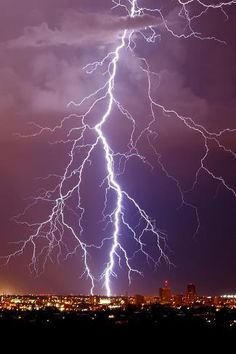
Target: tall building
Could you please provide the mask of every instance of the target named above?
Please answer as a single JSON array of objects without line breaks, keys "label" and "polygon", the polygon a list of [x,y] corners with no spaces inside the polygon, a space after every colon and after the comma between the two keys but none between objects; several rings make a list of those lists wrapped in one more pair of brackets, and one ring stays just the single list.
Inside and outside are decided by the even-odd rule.
[{"label": "tall building", "polygon": [[187,295],[195,295],[193,296],[197,295],[196,290],[196,286],[194,284],[190,283],[187,285],[187,292],[186,290]]},{"label": "tall building", "polygon": [[196,291],[196,286],[194,284],[190,283],[188,285],[187,283],[186,295],[186,299],[188,303],[193,303],[196,299],[197,294]]},{"label": "tall building", "polygon": [[167,279],[164,283],[164,287],[160,288],[159,290],[160,302],[163,304],[167,304],[171,302],[171,296],[172,298],[171,290],[168,286],[168,282]]}]

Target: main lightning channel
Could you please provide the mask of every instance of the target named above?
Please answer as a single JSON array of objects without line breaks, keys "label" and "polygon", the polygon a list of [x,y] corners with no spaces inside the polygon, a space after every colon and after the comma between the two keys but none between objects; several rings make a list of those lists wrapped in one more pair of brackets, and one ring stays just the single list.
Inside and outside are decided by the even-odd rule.
[{"label": "main lightning channel", "polygon": [[108,179],[109,187],[115,191],[116,195],[116,206],[114,216],[114,224],[113,243],[110,252],[109,257],[109,261],[106,267],[105,272],[105,284],[107,296],[110,296],[111,294],[110,278],[113,272],[114,264],[115,263],[114,259],[118,245],[119,231],[119,227],[121,215],[122,205],[122,191],[120,186],[115,178],[114,169],[114,165],[113,156],[110,147],[104,134],[103,135],[102,127],[108,118],[111,113],[114,100],[113,94],[114,82],[116,76],[117,70],[117,64],[119,60],[120,56],[120,52],[125,46],[125,41],[127,33],[127,29],[122,33],[121,44],[116,48],[114,57],[110,65],[111,67],[110,77],[108,83],[108,89],[109,101],[107,110],[102,118],[101,122],[96,125],[95,128],[102,142],[105,153],[106,163],[108,175]]}]

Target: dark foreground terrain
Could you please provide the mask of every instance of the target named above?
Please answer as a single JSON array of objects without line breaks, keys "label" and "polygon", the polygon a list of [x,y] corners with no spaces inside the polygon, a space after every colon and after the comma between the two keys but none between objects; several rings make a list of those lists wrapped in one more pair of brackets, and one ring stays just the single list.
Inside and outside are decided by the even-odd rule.
[{"label": "dark foreground terrain", "polygon": [[154,353],[163,350],[172,350],[191,353],[206,353],[206,349],[210,353],[217,351],[225,352],[230,349],[231,353],[236,353],[236,309],[223,308],[218,311],[214,308],[207,308],[189,309],[185,308],[175,309],[158,305],[142,308],[131,306],[123,310],[112,310],[104,309],[97,311],[61,312],[52,308],[36,311],[25,312],[13,311],[0,311],[0,337],[1,343],[10,353],[14,350],[26,352],[57,352],[74,353],[78,352],[85,353],[92,351],[101,352],[132,352]]}]

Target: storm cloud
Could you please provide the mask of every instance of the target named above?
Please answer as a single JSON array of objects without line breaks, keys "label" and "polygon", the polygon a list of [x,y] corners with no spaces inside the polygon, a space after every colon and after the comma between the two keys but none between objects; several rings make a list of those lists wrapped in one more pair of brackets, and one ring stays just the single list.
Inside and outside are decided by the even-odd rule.
[{"label": "storm cloud", "polygon": [[9,42],[9,47],[38,47],[57,46],[64,45],[77,47],[97,43],[113,43],[118,33],[123,30],[135,30],[142,29],[148,26],[157,26],[160,22],[158,18],[150,15],[145,15],[134,18],[128,16],[124,17],[119,17],[106,14],[88,13],[76,12],[71,10],[65,13],[60,28],[50,28],[48,24],[44,22],[39,26],[26,27],[22,36]]}]

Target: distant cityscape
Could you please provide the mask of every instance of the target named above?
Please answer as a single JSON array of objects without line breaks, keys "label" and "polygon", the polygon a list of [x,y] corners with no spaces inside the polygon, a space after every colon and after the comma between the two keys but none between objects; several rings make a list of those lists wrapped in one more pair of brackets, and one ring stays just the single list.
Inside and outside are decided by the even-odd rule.
[{"label": "distant cityscape", "polygon": [[219,296],[205,296],[198,294],[195,284],[189,283],[186,287],[184,294],[173,294],[168,284],[168,281],[164,281],[164,286],[159,288],[159,296],[145,296],[138,294],[131,296],[126,295],[106,297],[102,295],[91,295],[89,296],[79,295],[14,295],[4,294],[0,295],[0,310],[29,311],[39,310],[51,308],[62,312],[81,311],[96,311],[110,309],[125,309],[128,305],[132,305],[142,307],[155,304],[165,305],[173,308],[190,307],[194,308],[207,307],[215,307],[217,310],[223,307],[236,308],[236,295],[231,294],[227,294]]},{"label": "distant cityscape", "polygon": [[[173,343],[179,344],[182,350],[188,341],[200,346],[199,353],[205,352],[207,342],[212,350],[212,343],[220,341],[225,345],[223,353],[232,351],[226,349],[226,344],[230,347],[235,346],[236,330],[236,295],[206,296],[198,294],[195,284],[186,284],[183,294],[174,294],[166,280],[155,296],[144,296],[140,294],[132,295],[113,296],[93,295],[89,296],[79,295],[14,295],[4,294],[0,295],[0,326],[1,338],[6,339],[7,344],[12,343],[13,337],[18,349],[21,342],[24,346],[27,338],[31,338],[37,343],[51,343],[54,352],[55,345],[66,345],[66,352],[75,352],[72,349],[68,350],[68,345],[75,343],[79,345],[88,337],[88,345],[95,345],[95,351],[101,343],[103,350],[108,340],[115,343],[115,349],[119,344],[130,343],[133,351],[135,344],[138,348],[142,342],[145,347],[142,353],[152,353],[154,347],[163,343],[163,338],[168,338],[164,342],[165,348]],[[102,340],[106,337],[106,343]],[[125,351],[123,347],[119,351]]]}]

